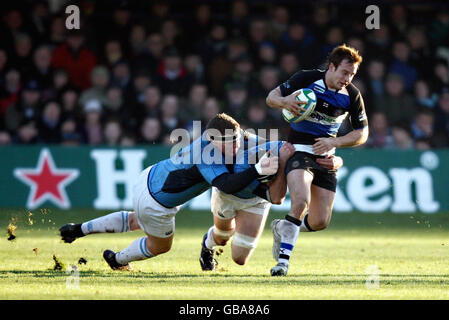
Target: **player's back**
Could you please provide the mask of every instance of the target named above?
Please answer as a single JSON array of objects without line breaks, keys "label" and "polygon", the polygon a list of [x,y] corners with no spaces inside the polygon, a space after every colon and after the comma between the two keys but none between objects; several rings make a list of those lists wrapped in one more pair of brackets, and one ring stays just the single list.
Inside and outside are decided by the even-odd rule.
[{"label": "player's back", "polygon": [[148,178],[148,188],[151,195],[158,202],[165,207],[170,208],[181,205],[205,191],[209,188],[214,178],[224,173],[228,172],[225,165],[221,154],[216,154],[209,141],[201,137],[192,142],[189,146],[184,147],[168,159],[159,162],[151,168]]}]

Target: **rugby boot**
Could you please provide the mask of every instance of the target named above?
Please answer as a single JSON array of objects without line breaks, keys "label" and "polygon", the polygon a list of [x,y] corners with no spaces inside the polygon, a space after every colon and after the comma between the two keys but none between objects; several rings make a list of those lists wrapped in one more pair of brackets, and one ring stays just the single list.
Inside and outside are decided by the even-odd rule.
[{"label": "rugby boot", "polygon": [[214,252],[216,252],[212,249],[207,248],[205,244],[205,241],[207,237],[207,233],[203,236],[202,247],[199,260],[200,262],[201,267],[203,271],[213,271],[218,263],[214,257]]},{"label": "rugby boot", "polygon": [[273,239],[272,252],[273,258],[278,262],[280,251],[281,236],[277,230],[277,226],[281,219],[276,219],[271,222],[270,227],[272,231],[273,235]]},{"label": "rugby boot", "polygon": [[66,243],[71,243],[77,239],[78,238],[85,236],[82,231],[81,228],[81,224],[78,224],[71,223],[63,225],[60,229],[59,228],[61,239]]},{"label": "rugby boot", "polygon": [[272,268],[271,269],[271,276],[286,276],[288,271],[288,268],[289,266],[283,263],[278,263],[277,265]]},{"label": "rugby boot", "polygon": [[103,257],[104,259],[108,264],[111,268],[113,270],[131,270],[131,266],[128,264],[126,264],[124,265],[117,262],[115,257],[116,255],[116,253],[111,250],[105,250],[103,253]]}]

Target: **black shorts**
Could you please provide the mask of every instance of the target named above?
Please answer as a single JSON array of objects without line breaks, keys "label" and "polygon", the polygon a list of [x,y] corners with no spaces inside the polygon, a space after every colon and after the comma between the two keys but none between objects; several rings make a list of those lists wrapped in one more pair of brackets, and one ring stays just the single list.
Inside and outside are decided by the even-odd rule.
[{"label": "black shorts", "polygon": [[287,162],[285,171],[287,175],[291,171],[297,169],[303,169],[311,173],[313,176],[312,184],[321,187],[330,191],[334,192],[336,191],[337,181],[336,170],[330,170],[323,167],[316,162],[316,158],[324,158],[324,156],[319,156],[311,154],[304,152],[296,151],[294,154]]}]

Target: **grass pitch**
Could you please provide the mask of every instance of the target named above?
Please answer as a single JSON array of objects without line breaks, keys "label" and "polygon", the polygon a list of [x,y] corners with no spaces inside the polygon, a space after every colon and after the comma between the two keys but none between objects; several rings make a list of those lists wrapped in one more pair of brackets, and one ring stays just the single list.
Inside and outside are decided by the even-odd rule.
[{"label": "grass pitch", "polygon": [[[57,229],[63,224],[69,222],[80,222],[108,213],[89,210],[62,211],[54,209],[28,211],[23,209],[0,210],[0,226],[3,235],[0,239],[0,299],[85,299],[220,300],[224,299],[241,300],[368,299],[449,299],[449,214],[420,215],[410,214],[387,214],[335,213],[330,225],[326,231],[301,234],[293,253],[288,277],[271,277],[268,272],[275,263],[271,255],[272,238],[269,226],[272,219],[283,217],[285,213],[271,212],[258,247],[247,265],[239,266],[232,262],[229,245],[219,257],[218,271],[202,273],[198,261],[202,237],[212,222],[212,215],[207,212],[194,212],[183,209],[177,216],[176,234],[172,250],[168,253],[149,260],[131,263],[135,271],[129,272],[111,271],[102,258],[102,252],[106,249],[119,250],[127,246],[143,233],[135,232],[120,234],[98,234],[79,239],[71,244],[65,244],[59,239]],[[12,234],[16,236],[15,240],[8,240]]]}]

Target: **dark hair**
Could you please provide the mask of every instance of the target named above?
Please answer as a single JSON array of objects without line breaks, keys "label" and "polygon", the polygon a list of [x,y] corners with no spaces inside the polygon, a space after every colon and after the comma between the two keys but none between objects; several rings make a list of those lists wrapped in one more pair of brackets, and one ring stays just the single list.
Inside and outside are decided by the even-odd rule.
[{"label": "dark hair", "polygon": [[226,132],[226,130],[232,129],[234,132],[240,128],[240,124],[233,118],[225,113],[219,113],[213,118],[209,121],[206,127],[206,130],[211,129],[215,129],[219,131],[223,136]]},{"label": "dark hair", "polygon": [[351,63],[360,65],[363,59],[359,54],[358,50],[354,48],[350,47],[345,44],[343,44],[333,49],[329,55],[327,59],[327,63],[328,67],[331,63],[335,66],[336,69],[342,61],[346,59]]}]

